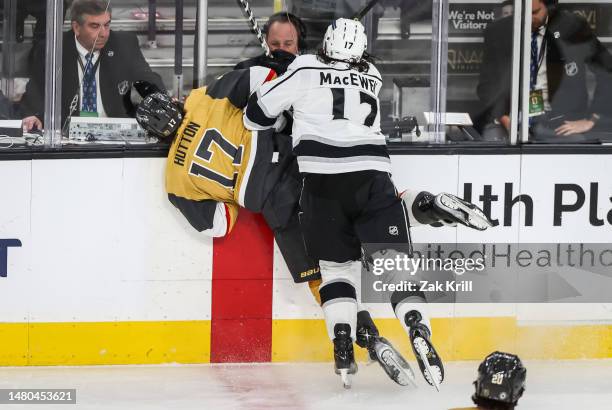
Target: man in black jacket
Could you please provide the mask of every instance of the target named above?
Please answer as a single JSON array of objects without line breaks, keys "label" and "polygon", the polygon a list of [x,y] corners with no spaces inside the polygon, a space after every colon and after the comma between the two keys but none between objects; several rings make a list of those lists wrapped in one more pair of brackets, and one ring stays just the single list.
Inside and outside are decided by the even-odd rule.
[{"label": "man in black jacket", "polygon": [[[599,41],[585,20],[577,15],[557,9],[556,0],[534,0],[532,8],[532,41],[530,111],[532,133],[537,137],[578,134],[601,128],[600,118],[609,116],[612,105],[612,56]],[[506,17],[490,25],[485,32],[484,54],[477,93],[487,113],[487,124],[484,130],[485,139],[498,139],[506,137],[510,124],[510,105],[513,17]],[[587,87],[587,65],[596,77],[596,85],[593,98],[589,99]]]},{"label": "man in black jacket", "polygon": [[[132,33],[114,32],[110,30],[111,16],[112,10],[105,0],[75,0],[71,8],[72,30],[63,34],[62,81],[62,123],[70,116],[128,117],[122,101],[123,95],[129,92],[131,83],[138,80],[148,81],[157,85],[160,89],[164,89],[160,76],[152,71],[141,52],[136,36]],[[44,105],[45,83],[44,69],[45,65],[41,62],[38,66],[38,71],[29,81],[22,102],[23,124],[24,130],[41,129],[44,116]]]}]

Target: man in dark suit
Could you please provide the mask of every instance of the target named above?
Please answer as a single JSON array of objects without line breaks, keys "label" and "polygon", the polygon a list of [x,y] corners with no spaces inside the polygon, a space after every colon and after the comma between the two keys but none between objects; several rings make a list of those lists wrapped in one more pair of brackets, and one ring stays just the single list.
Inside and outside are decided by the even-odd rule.
[{"label": "man in dark suit", "polygon": [[[595,130],[602,125],[601,119],[610,115],[612,104],[612,56],[594,35],[586,20],[572,13],[557,9],[556,0],[532,0],[532,41],[530,110],[532,134],[548,136],[579,134]],[[507,137],[507,131],[510,127],[510,100],[511,86],[513,17],[506,17],[490,25],[485,32],[484,52],[477,92],[487,114],[487,121],[483,134],[486,139],[494,140]],[[587,65],[597,78],[593,99],[589,99],[587,87]]]},{"label": "man in dark suit", "polygon": [[[110,30],[111,16],[112,11],[107,2],[102,0],[74,0],[71,9],[72,30],[63,34],[62,79],[62,123],[70,116],[128,117],[123,101],[123,96],[129,92],[132,81],[143,80],[156,84],[161,90],[165,89],[160,76],[152,71],[141,52],[136,36],[132,33],[114,32]],[[22,102],[23,124],[24,130],[41,129],[44,116],[44,95],[45,91],[44,70],[44,63],[39,62],[38,71],[29,81]]]}]

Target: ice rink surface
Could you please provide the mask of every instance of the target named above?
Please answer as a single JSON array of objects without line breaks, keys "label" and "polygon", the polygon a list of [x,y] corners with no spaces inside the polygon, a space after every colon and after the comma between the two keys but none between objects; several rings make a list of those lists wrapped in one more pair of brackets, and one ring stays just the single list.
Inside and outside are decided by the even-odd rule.
[{"label": "ice rink surface", "polygon": [[[61,388],[77,388],[77,405],[17,405],[15,409],[49,410],[54,409],[190,409],[345,409],[358,410],[427,409],[438,410],[471,407],[472,382],[476,376],[477,362],[454,362],[446,365],[446,379],[439,394],[427,384],[418,373],[418,389],[401,387],[390,381],[376,363],[369,365],[361,364],[351,390],[342,389],[339,377],[334,374],[331,363],[311,364],[203,365],[66,367],[0,368],[0,388],[42,389]],[[594,360],[590,361],[524,361],[527,368],[527,389],[517,409],[574,409],[586,410],[599,409],[612,409],[612,360]],[[415,371],[417,363],[411,363]]]}]

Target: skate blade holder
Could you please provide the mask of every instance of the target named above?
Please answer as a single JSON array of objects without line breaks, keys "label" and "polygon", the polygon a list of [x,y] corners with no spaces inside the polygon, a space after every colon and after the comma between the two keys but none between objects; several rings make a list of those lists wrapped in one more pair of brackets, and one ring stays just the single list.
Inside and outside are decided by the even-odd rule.
[{"label": "skate blade holder", "polygon": [[429,352],[429,348],[426,341],[419,337],[414,340],[415,349],[418,353],[425,367],[425,373],[424,375],[429,384],[434,386],[439,393],[440,391],[440,384],[441,374],[440,370],[438,366],[430,366],[427,356]]},{"label": "skate blade holder", "polygon": [[461,212],[467,217],[466,222],[475,229],[484,231],[488,228],[493,227],[493,225],[489,219],[477,207],[471,208],[453,197],[446,194],[442,194],[439,199],[440,203],[450,209]]},{"label": "skate blade holder", "polygon": [[414,373],[410,367],[406,368],[396,360],[395,361],[395,356],[391,349],[387,349],[381,353],[381,359],[389,366],[397,370],[398,371],[397,380],[394,380],[396,383],[402,386],[410,386],[416,388],[417,386]]},{"label": "skate blade holder", "polygon": [[349,374],[349,369],[339,369],[340,375],[343,383],[343,387],[346,389],[350,389],[351,387],[352,380],[351,379],[351,374]]}]

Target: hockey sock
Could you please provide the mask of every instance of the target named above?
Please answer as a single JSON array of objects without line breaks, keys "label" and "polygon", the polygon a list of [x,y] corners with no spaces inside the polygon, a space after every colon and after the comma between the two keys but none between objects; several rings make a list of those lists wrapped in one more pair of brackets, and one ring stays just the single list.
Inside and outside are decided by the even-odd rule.
[{"label": "hockey sock", "polygon": [[334,330],[335,324],[342,323],[350,325],[351,335],[352,341],[356,340],[357,301],[354,283],[355,262],[340,263],[324,261],[320,261],[322,279],[322,283],[319,289],[322,307],[325,318],[328,335],[331,341],[335,338]]}]

